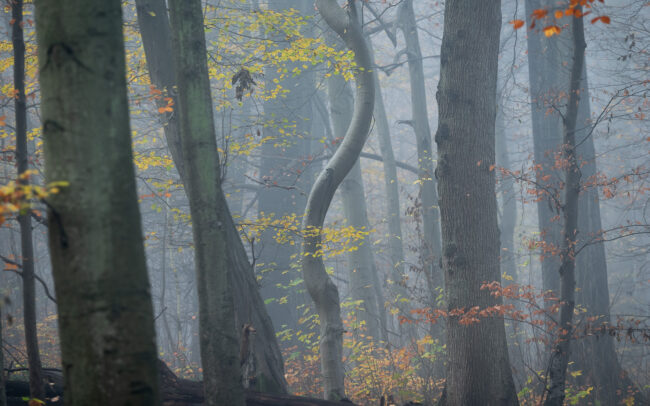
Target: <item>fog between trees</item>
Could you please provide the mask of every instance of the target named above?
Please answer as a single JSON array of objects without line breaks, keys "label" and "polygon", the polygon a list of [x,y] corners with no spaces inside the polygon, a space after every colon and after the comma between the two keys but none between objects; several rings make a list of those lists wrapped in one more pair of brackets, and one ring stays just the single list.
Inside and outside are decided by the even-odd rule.
[{"label": "fog between trees", "polygon": [[361,405],[643,405],[650,397],[649,346],[648,197],[648,5],[637,0],[414,1],[252,0],[10,1],[2,14],[0,149],[2,184],[0,191],[0,316],[0,404],[136,405],[333,405],[351,402]]}]

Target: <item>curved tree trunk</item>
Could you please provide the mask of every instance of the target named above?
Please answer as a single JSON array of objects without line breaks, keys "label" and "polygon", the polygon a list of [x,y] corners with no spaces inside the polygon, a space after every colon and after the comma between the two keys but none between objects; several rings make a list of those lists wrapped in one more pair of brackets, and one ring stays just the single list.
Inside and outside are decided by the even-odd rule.
[{"label": "curved tree trunk", "polygon": [[[358,313],[358,319],[366,323],[366,333],[376,339],[381,339],[382,318],[379,312],[379,304],[375,292],[376,285],[374,275],[376,271],[374,263],[374,257],[367,238],[358,249],[349,253],[349,288],[352,299],[362,301],[361,309]],[[364,184],[359,160],[358,159],[341,184],[340,189],[343,206],[344,214],[348,224],[358,229],[370,230],[368,219]],[[353,101],[352,93],[349,85],[341,75],[333,75],[327,78],[329,103],[335,139],[342,139],[346,132],[352,119]]]},{"label": "curved tree trunk", "polygon": [[[445,4],[444,27],[441,54],[441,76],[438,89],[439,125],[435,138],[438,148],[439,161],[436,171],[440,201],[446,298],[448,309],[467,309],[477,306],[482,309],[502,303],[480,287],[485,281],[500,281],[499,253],[500,249],[494,172],[491,168],[495,161],[495,132],[497,67],[501,14],[499,0],[472,1],[468,0],[448,0]],[[447,322],[447,345],[448,353],[446,390],[441,403],[445,405],[519,405],[511,373],[503,318],[481,318],[479,322],[467,325],[460,323],[459,317],[451,316]]]},{"label": "curved tree trunk", "polygon": [[[284,375],[283,361],[272,324],[260,294],[258,285],[243,244],[232,217],[228,215],[224,220],[227,237],[228,269],[232,283],[237,326],[248,323],[253,325],[257,331],[254,353],[256,358],[258,390],[285,393],[287,384]],[[165,0],[136,0],[138,20],[150,76],[153,84],[170,97],[177,97],[173,91],[176,84],[175,74],[172,60],[171,37]],[[175,112],[165,117],[164,132],[175,165],[183,182],[187,194],[189,194],[190,184],[186,169],[188,163],[182,152],[178,116]],[[221,195],[217,198],[222,200],[226,198]],[[218,202],[219,206],[223,207],[224,202]]]},{"label": "curved tree trunk", "polygon": [[[36,311],[34,255],[32,232],[31,212],[29,211],[18,216],[21,240],[21,270],[23,293],[23,306],[26,349],[29,369],[30,396],[35,399],[44,400],[45,395],[36,324]],[[14,58],[14,87],[16,91],[15,104],[16,148],[16,158],[18,175],[24,174],[29,168],[29,155],[27,147],[27,114],[25,88],[25,45],[23,31],[23,0],[15,0],[11,2],[12,12],[12,38]],[[21,180],[26,184],[28,180]]]},{"label": "curved tree trunk", "polygon": [[303,229],[307,232],[303,244],[303,273],[308,292],[314,301],[320,318],[321,332],[321,364],[324,383],[325,399],[334,400],[344,397],[344,378],[342,364],[342,338],[343,328],[340,313],[340,306],[338,290],[326,272],[322,258],[318,253],[321,248],[321,230],[331,201],[336,190],[357,160],[365,142],[369,131],[374,103],[374,87],[370,57],[365,41],[355,16],[349,14],[340,7],[336,0],[317,0],[316,4],[320,13],[328,24],[344,41],[355,54],[355,60],[358,68],[355,73],[357,89],[356,99],[353,117],[345,137],[335,154],[318,177],[309,195],[304,218]]},{"label": "curved tree trunk", "polygon": [[48,226],[50,251],[56,291],[63,371],[65,379],[65,401],[67,406],[108,405],[156,405],[160,403],[156,346],[151,297],[142,239],[141,220],[138,208],[129,123],[121,2],[116,0],[37,0],[35,4],[40,76],[46,178],[48,182],[63,181],[68,183],[58,194],[48,197]]},{"label": "curved tree trunk", "polygon": [[188,194],[193,225],[196,276],[199,304],[199,340],[204,380],[205,403],[212,406],[225,405],[244,405],[244,395],[241,379],[240,363],[231,284],[227,269],[227,237],[224,219],[231,217],[221,189],[219,158],[217,148],[208,71],[202,9],[200,0],[170,0],[171,37],[174,50],[181,143],[183,154],[187,158],[185,167],[189,183]]}]

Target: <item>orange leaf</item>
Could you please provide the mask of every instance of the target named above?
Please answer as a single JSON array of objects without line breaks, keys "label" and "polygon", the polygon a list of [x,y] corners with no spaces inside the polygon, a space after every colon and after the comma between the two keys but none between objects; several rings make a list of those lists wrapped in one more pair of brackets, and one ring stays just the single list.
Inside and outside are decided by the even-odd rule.
[{"label": "orange leaf", "polygon": [[554,14],[556,19],[560,19],[563,18],[564,14],[561,10],[556,10]]},{"label": "orange leaf", "polygon": [[561,28],[555,25],[551,25],[553,26],[548,26],[543,29],[544,34],[546,37],[550,37],[554,35],[558,34],[561,32]]},{"label": "orange leaf", "polygon": [[514,29],[518,29],[524,26],[525,22],[524,21],[519,19],[516,19],[511,21],[508,23],[512,24]]},{"label": "orange leaf", "polygon": [[536,9],[535,11],[534,9],[531,15],[531,16],[536,19],[541,19],[547,16],[548,13],[546,9]]},{"label": "orange leaf", "polygon": [[605,24],[610,24],[610,18],[607,16],[600,16],[591,20],[592,25],[593,24],[599,20]]},{"label": "orange leaf", "polygon": [[6,115],[2,115],[1,117],[0,115],[0,127],[2,127],[6,126]]}]

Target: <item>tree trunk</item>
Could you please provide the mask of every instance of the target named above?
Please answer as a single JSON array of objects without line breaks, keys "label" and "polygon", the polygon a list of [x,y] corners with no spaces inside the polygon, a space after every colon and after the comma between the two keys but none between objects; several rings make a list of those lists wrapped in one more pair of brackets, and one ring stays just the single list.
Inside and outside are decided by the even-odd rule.
[{"label": "tree trunk", "polygon": [[321,230],[331,201],[336,190],[357,160],[366,140],[370,126],[374,104],[374,87],[370,57],[366,43],[355,16],[348,13],[338,6],[336,0],[317,0],[316,4],[321,15],[327,23],[344,41],[355,54],[355,61],[358,67],[355,73],[357,89],[353,118],[343,141],[316,181],[309,195],[306,208],[303,228],[308,234],[303,241],[303,273],[308,292],[314,301],[320,318],[321,332],[320,352],[325,396],[327,400],[337,400],[344,397],[344,378],[342,364],[342,338],[343,328],[340,313],[340,306],[338,290],[326,272],[321,255],[317,253],[321,248]]},{"label": "tree trunk", "polygon": [[[573,64],[566,68],[564,63],[572,58],[573,53],[572,28],[567,28],[560,35],[547,38],[538,32],[528,35],[528,50],[535,163],[544,165],[542,171],[538,172],[537,181],[541,186],[552,187],[562,181],[562,176],[553,173],[554,154],[561,151],[562,139],[561,115],[553,108],[561,94],[565,94],[570,80],[569,72]],[[616,403],[620,398],[627,397],[629,388],[634,388],[636,403],[643,403],[642,397],[618,362],[613,337],[606,334],[582,337],[574,343],[575,370],[583,371],[578,382],[593,386],[594,390],[588,399],[606,404]],[[580,315],[580,319],[596,318],[595,322],[582,322],[595,330],[610,323],[606,254],[603,241],[583,248],[575,260],[575,277],[578,290],[575,296],[576,303],[588,311]],[[575,133],[578,144],[577,151],[582,179],[587,181],[597,174],[596,155],[592,130],[586,63],[583,63],[579,90],[580,96]],[[600,234],[602,230],[598,192],[593,186],[583,189],[578,199],[578,228],[581,234],[576,237],[578,247]],[[546,199],[538,203],[539,225],[546,243],[561,247],[562,241],[561,232],[562,222],[550,220],[556,216],[556,207]],[[559,257],[545,257],[542,263],[544,289],[559,293],[559,269],[561,264]],[[555,7],[556,3],[545,0],[526,0],[526,12],[529,16],[533,9]],[[545,175],[552,175],[550,180],[541,179]]]},{"label": "tree trunk", "polygon": [[[575,131],[579,106],[581,77],[583,70],[585,47],[583,21],[582,17],[572,17],[573,61],[571,70],[567,108],[563,120],[563,156],[566,160],[564,176],[565,180],[564,199],[562,210],[564,217],[564,226],[561,256],[560,279],[560,318],[558,338],[554,346],[549,365],[550,388],[544,406],[560,406],[564,405],[565,391],[566,370],[570,356],[570,347],[573,331],[573,316],[575,305],[575,265],[576,245],[578,234],[578,200],[581,187],[580,182],[581,174],[577,158]],[[582,11],[579,5],[575,10]]]},{"label": "tree trunk", "polygon": [[56,2],[37,0],[36,5],[36,26],[39,55],[46,178],[48,182],[66,181],[58,194],[48,197],[48,226],[50,251],[56,289],[66,405],[156,405],[160,403],[153,313],[143,245],[140,214],[138,209],[129,124],[121,3],[115,0],[63,0]]},{"label": "tree trunk", "polygon": [[208,71],[202,9],[200,0],[170,0],[171,35],[174,51],[174,63],[176,74],[179,120],[182,151],[186,161],[187,178],[189,182],[188,195],[193,225],[196,276],[199,304],[199,340],[203,370],[206,405],[244,405],[244,396],[241,381],[240,363],[231,284],[227,270],[225,218],[230,216],[220,184],[220,168],[217,148]]},{"label": "tree trunk", "polygon": [[[406,0],[400,8],[399,25],[405,37],[409,71],[412,119],[417,144],[418,160],[418,177],[422,210],[422,240],[420,256],[431,296],[432,306],[437,307],[436,298],[442,293],[443,283],[443,275],[439,265],[441,257],[441,236],[439,226],[438,199],[434,174],[433,155],[430,126],[429,126],[423,64],[412,0]],[[442,340],[443,331],[441,322],[431,327],[434,338]]]},{"label": "tree trunk", "polygon": [[[299,216],[304,212],[308,191],[313,182],[314,173],[301,165],[305,161],[309,166],[308,158],[311,153],[312,142],[309,136],[312,118],[312,104],[310,100],[315,92],[314,72],[310,69],[304,70],[301,62],[291,62],[287,61],[283,70],[279,72],[276,66],[266,67],[264,76],[268,89],[274,89],[277,85],[290,92],[286,97],[279,95],[264,101],[264,136],[269,136],[273,139],[262,144],[261,173],[269,186],[259,189],[258,213],[266,217],[272,215],[276,218],[293,215]],[[296,308],[305,303],[305,297],[295,290],[286,288],[292,280],[300,276],[291,265],[295,263],[298,247],[288,244],[280,244],[275,239],[276,230],[268,229],[262,235],[260,241],[261,250],[257,268],[263,271],[261,295],[266,299],[275,299],[266,306],[277,330],[281,330],[283,325],[297,330],[301,328],[297,322],[301,314]],[[269,9],[282,13],[294,8],[300,11],[300,16],[306,16],[313,12],[313,5],[310,1],[278,0],[269,3]],[[289,46],[285,33],[281,29],[270,33],[269,38],[280,44],[285,43]],[[294,77],[291,73],[295,68],[303,71]],[[286,304],[281,304],[279,299],[286,296]],[[287,190],[273,185],[295,188]],[[301,31],[308,35],[308,28]]]},{"label": "tree trunk", "polygon": [[[285,393],[287,384],[284,375],[283,361],[272,324],[260,294],[257,282],[232,216],[229,216],[223,220],[227,234],[227,247],[228,268],[232,282],[236,320],[236,325],[251,323],[257,331],[254,354],[256,358],[258,390]],[[167,11],[164,0],[136,0],[138,19],[151,80],[156,87],[171,97],[175,97],[173,90],[176,84],[172,58],[172,49]],[[188,164],[182,153],[177,113],[168,114],[163,128],[170,152],[188,195],[190,182],[185,168]],[[224,199],[221,194],[218,199]]]},{"label": "tree trunk", "polygon": [[[23,312],[26,350],[29,368],[30,396],[40,400],[44,400],[44,387],[37,332],[35,285],[34,268],[34,253],[32,236],[31,211],[27,212],[18,215],[21,239],[21,270],[23,293]],[[16,91],[15,104],[16,148],[16,160],[19,177],[29,170],[29,155],[27,147],[27,119],[25,87],[25,45],[23,33],[23,0],[15,0],[11,3],[12,11],[12,38],[14,58],[14,87]],[[25,185],[30,181],[26,179],[21,180]]]},{"label": "tree trunk", "polygon": [[[368,239],[357,249],[349,253],[349,283],[350,295],[352,299],[362,301],[358,315],[358,320],[366,323],[366,334],[376,339],[381,339],[381,316],[379,312],[379,304],[375,292],[375,284],[373,275],[376,271],[374,263],[374,257]],[[358,229],[370,230],[365,199],[365,192],[362,174],[359,160],[357,160],[341,184],[340,193],[347,224]],[[350,87],[343,77],[339,75],[333,75],[327,78],[329,103],[335,139],[343,139],[351,121],[354,101]]]},{"label": "tree trunk", "polygon": [[[375,88],[375,97],[374,116],[376,124],[378,138],[383,165],[387,212],[388,233],[387,237],[390,255],[390,276],[389,289],[402,314],[408,314],[408,305],[402,305],[399,298],[408,298],[408,293],[406,289],[406,276],[404,265],[405,260],[402,235],[400,209],[399,186],[397,175],[397,167],[392,144],[389,126],[377,70],[376,68],[373,72]],[[375,59],[371,40],[367,38],[373,64]],[[379,306],[385,306],[382,302]]]},{"label": "tree trunk", "polygon": [[[441,53],[441,76],[437,95],[439,107],[439,125],[435,139],[438,146],[438,165],[436,171],[440,200],[446,299],[448,309],[469,309],[477,305],[480,309],[501,304],[501,300],[494,297],[480,286],[487,281],[500,281],[499,253],[500,249],[494,172],[491,167],[495,161],[495,132],[497,65],[501,21],[500,2],[496,0],[477,2],[466,0],[450,0],[445,3],[444,28]],[[517,405],[518,401],[511,373],[503,319],[499,318],[481,318],[477,324],[460,324],[458,316],[450,316],[447,322],[447,342],[448,354],[446,390],[441,403],[445,405]]]}]

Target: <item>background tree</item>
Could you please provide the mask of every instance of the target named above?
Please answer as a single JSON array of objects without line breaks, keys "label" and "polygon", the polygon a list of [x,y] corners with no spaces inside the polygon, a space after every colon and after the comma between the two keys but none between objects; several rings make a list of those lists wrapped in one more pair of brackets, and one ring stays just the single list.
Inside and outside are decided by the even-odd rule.
[{"label": "background tree", "polygon": [[121,5],[119,1],[91,1],[65,0],[54,3],[46,0],[36,2],[36,24],[39,52],[43,128],[47,180],[68,182],[59,194],[48,199],[48,223],[51,257],[56,289],[62,359],[65,382],[65,401],[67,405],[102,405],[123,404],[154,405],[159,403],[158,372],[150,288],[147,276],[131,149],[125,74],[125,64]]},{"label": "background tree", "polygon": [[[32,237],[32,228],[31,211],[27,210],[18,216],[18,222],[20,226],[21,244],[21,274],[23,285],[23,318],[25,329],[25,340],[27,352],[29,369],[30,395],[33,398],[43,400],[45,396],[36,325],[37,321],[36,308],[34,266],[34,251]],[[19,178],[29,170],[29,154],[27,148],[27,113],[25,87],[25,45],[23,33],[23,0],[16,0],[11,3],[13,24],[12,25],[12,39],[14,55],[14,85],[16,93],[15,100],[16,146],[16,159]],[[22,182],[27,183],[29,179],[25,178]]]}]

